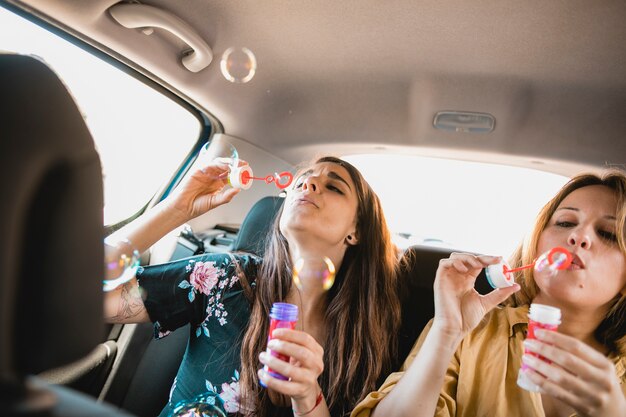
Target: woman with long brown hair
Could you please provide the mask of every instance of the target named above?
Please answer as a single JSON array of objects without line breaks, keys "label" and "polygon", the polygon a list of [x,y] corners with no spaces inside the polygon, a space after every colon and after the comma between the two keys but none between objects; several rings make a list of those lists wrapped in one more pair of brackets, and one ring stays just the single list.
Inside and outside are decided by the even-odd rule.
[{"label": "woman with long brown hair", "polygon": [[[280,415],[337,416],[345,415],[376,386],[377,379],[391,370],[400,318],[400,304],[398,298],[398,259],[378,198],[355,167],[337,158],[324,156],[297,175],[272,228],[263,260],[249,254],[207,254],[163,265],[142,268],[134,279],[108,294],[105,305],[107,320],[121,323],[154,321],[158,337],[191,322],[190,341],[163,415],[181,412],[196,404],[219,404],[226,412],[258,416]],[[232,199],[239,191],[225,187],[228,163],[216,161],[186,179],[173,195],[116,234],[130,240],[140,250],[145,250],[173,228]],[[292,271],[295,260],[328,257],[337,269],[334,285],[327,291],[319,287],[293,285]],[[282,329],[273,332],[272,351],[290,356],[289,363],[264,353],[268,343],[269,315],[272,304],[281,301],[298,305],[300,316],[295,330]],[[278,380],[259,368],[266,365],[289,379]]]},{"label": "woman with long brown hair", "polygon": [[[554,276],[527,269],[517,272],[514,285],[480,296],[474,289],[474,283],[481,269],[499,261],[497,257],[456,254],[440,262],[435,281],[435,316],[421,335],[400,372],[390,375],[379,390],[366,398],[353,412],[354,416],[496,416],[624,416],[626,404],[626,176],[622,171],[610,170],[601,175],[585,174],[572,178],[542,210],[528,239],[512,258],[511,267],[533,264],[538,256],[556,247],[563,247],[572,254],[572,264]],[[530,304],[548,306],[547,310],[562,312],[558,331],[533,331],[535,338],[527,337]]]}]

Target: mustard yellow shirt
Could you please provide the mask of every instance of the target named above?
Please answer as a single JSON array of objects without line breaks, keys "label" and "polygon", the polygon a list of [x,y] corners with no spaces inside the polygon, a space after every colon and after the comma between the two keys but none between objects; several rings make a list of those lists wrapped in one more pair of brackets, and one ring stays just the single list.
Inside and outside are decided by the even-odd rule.
[{"label": "mustard yellow shirt", "polygon": [[[436,417],[450,416],[465,417],[492,416],[523,417],[545,417],[540,393],[530,392],[518,387],[516,382],[523,352],[523,343],[528,322],[528,306],[522,307],[505,307],[494,309],[461,343],[454,355],[447,370],[435,413]],[[393,388],[413,361],[422,345],[431,326],[432,320],[425,328],[406,360],[400,371],[390,375],[378,391],[372,392],[353,410],[351,417],[368,417],[371,411]],[[626,357],[612,357],[623,392],[626,397]]]}]

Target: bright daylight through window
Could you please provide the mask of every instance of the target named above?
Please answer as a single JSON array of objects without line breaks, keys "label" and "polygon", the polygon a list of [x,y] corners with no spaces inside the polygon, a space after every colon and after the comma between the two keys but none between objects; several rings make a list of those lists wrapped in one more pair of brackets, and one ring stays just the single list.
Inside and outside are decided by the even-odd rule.
[{"label": "bright daylight through window", "polygon": [[103,167],[105,204],[104,211],[104,224],[113,224],[135,214],[169,178],[184,158],[198,138],[201,126],[197,118],[180,105],[134,78],[83,50],[7,10],[0,8],[0,50],[39,56],[59,74],[75,98],[95,141]]},{"label": "bright daylight through window", "polygon": [[525,168],[403,155],[378,155],[364,154],[343,157],[359,168],[381,199],[386,218],[399,246],[404,247],[414,244],[435,245],[450,248],[508,257],[522,240],[526,232],[531,228],[536,215],[542,207],[568,179],[563,176]]}]

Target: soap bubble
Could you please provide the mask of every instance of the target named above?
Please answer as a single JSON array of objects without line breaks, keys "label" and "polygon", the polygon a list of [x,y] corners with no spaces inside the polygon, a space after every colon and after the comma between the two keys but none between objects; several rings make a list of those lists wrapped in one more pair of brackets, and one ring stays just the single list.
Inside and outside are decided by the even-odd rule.
[{"label": "soap bubble", "polygon": [[227,140],[215,139],[205,144],[201,149],[192,169],[192,171],[199,170],[206,174],[205,168],[211,164],[216,158],[222,158],[230,160],[229,162],[229,166],[231,173],[239,164],[239,157],[237,149],[231,144]]},{"label": "soap bubble", "polygon": [[335,267],[331,260],[327,257],[300,258],[296,261],[293,268],[293,281],[297,288],[301,290],[314,291],[321,289],[325,291],[330,289],[334,283],[335,277]]},{"label": "soap bubble", "polygon": [[200,167],[205,166],[217,158],[222,158],[231,159],[233,167],[238,165],[239,157],[237,149],[231,144],[224,140],[214,140],[207,143],[203,146],[197,159],[197,163],[200,164]]},{"label": "soap bubble", "polygon": [[559,270],[567,269],[571,264],[573,257],[570,252],[565,249],[560,247],[556,247],[538,257],[534,267],[535,272],[545,274],[550,277],[551,277],[557,274]]},{"label": "soap bubble", "polygon": [[140,264],[140,253],[127,238],[119,241],[112,241],[106,238],[104,242],[105,258],[105,278],[103,281],[103,290],[106,292],[111,291],[131,280],[135,275]]},{"label": "soap bubble", "polygon": [[223,53],[220,64],[221,71],[224,77],[229,81],[233,83],[247,83],[254,77],[257,66],[257,62],[255,56],[249,49],[244,47],[240,48],[230,47]]}]

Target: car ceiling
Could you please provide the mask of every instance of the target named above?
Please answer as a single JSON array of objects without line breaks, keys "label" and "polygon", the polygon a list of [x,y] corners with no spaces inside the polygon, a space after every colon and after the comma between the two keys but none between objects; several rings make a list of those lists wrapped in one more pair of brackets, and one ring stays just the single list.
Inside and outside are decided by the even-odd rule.
[{"label": "car ceiling", "polygon": [[[397,152],[513,164],[569,174],[583,168],[626,163],[626,1],[546,1],[387,1],[366,0],[291,2],[283,1],[157,0],[140,2],[170,11],[193,27],[212,48],[216,57],[208,67],[194,74],[181,65],[180,56],[185,44],[162,29],[148,36],[137,29],[127,29],[116,23],[107,10],[116,0],[30,0],[13,2],[117,57],[194,103],[219,121],[217,129],[250,142],[293,164],[320,153]],[[433,117],[439,111],[467,111],[493,114],[496,120],[495,129],[487,134],[448,132],[433,128]],[[219,70],[220,55],[230,46],[244,46],[253,51],[259,64],[255,77],[246,84],[229,83]]]}]

